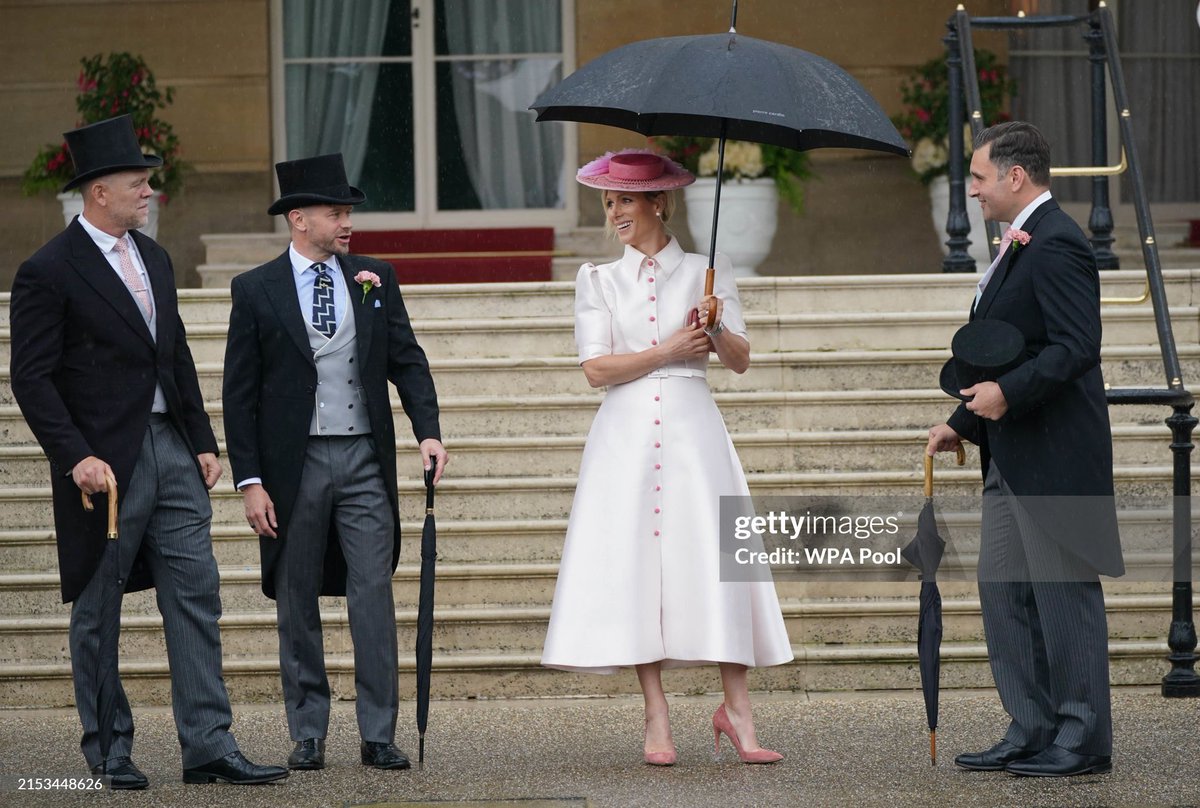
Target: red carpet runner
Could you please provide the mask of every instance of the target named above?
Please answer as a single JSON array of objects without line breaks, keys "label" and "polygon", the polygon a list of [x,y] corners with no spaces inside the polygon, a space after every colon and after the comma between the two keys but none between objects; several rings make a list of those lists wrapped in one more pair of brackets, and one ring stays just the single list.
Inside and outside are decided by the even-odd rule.
[{"label": "red carpet runner", "polygon": [[554,247],[554,232],[552,228],[524,228],[514,229],[371,231],[355,231],[352,240],[352,252],[379,258],[393,264],[400,284],[547,281],[551,279],[551,263]]}]

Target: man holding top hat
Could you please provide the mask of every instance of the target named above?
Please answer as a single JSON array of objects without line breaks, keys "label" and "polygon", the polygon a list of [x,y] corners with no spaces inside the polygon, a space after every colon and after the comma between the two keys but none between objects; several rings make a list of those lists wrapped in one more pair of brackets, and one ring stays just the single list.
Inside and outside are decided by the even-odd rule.
[{"label": "man holding top hat", "polygon": [[1098,575],[1118,576],[1124,573],[1113,498],[1112,443],[1100,362],[1101,326],[1098,272],[1089,243],[1077,225],[1058,206],[1049,193],[1050,148],[1041,133],[1027,122],[1008,122],[981,131],[972,158],[970,195],[980,202],[985,219],[1009,223],[999,255],[980,280],[970,323],[955,336],[952,358],[942,373],[942,388],[964,401],[946,422],[929,430],[927,453],[956,450],[963,438],[979,445],[984,478],[983,519],[978,575],[980,598],[990,663],[1001,701],[1012,720],[1002,741],[982,752],[958,755],[956,765],[969,770],[1003,770],[1025,776],[1064,776],[1111,771],[1112,734],[1105,607]]},{"label": "man holding top hat", "polygon": [[[184,782],[264,783],[287,777],[286,768],[251,764],[241,753],[229,729],[233,718],[222,676],[219,582],[210,536],[211,509],[207,492],[220,476],[216,441],[204,408],[195,368],[178,311],[173,267],[165,250],[136,230],[147,223],[150,169],[161,165],[161,158],[142,155],[129,116],[120,116],[65,133],[76,174],[63,190],[79,189],[84,201],[83,213],[18,268],[11,299],[12,390],[25,418],[49,459],[63,601],[72,603],[69,636],[76,701],[83,729],[81,748],[93,774],[108,776],[113,789],[144,789],[149,782],[132,761],[133,718],[116,670],[122,593],[154,587],[162,616],[172,682],[172,706],[181,743]],[[119,540],[108,552],[104,507],[85,513],[79,493],[103,496],[108,478],[116,481],[119,500]]]},{"label": "man holding top hat", "polygon": [[234,278],[224,377],[224,414],[228,449],[237,487],[243,493],[248,524],[260,536],[263,592],[277,602],[282,681],[290,734],[295,745],[287,766],[298,770],[323,768],[330,703],[318,599],[320,595],[345,595],[353,644],[361,763],[381,769],[408,769],[410,760],[393,744],[398,705],[397,642],[391,578],[398,561],[400,542],[394,427],[387,383],[395,383],[427,470],[436,462],[435,483],[443,471],[448,457],[441,443],[437,397],[425,354],[416,341],[391,265],[349,253],[352,207],[366,200],[362,192],[348,184],[340,153],[276,164],[281,196],[267,212],[286,215],[292,244],[279,258]]}]

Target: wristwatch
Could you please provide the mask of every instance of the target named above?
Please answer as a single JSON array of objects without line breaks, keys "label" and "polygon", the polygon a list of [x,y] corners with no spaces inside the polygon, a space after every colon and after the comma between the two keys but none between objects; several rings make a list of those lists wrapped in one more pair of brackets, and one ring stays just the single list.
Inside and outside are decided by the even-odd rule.
[{"label": "wristwatch", "polygon": [[724,331],[723,322],[718,322],[714,328],[710,329],[706,327],[703,329],[705,334],[711,337],[718,335]]}]

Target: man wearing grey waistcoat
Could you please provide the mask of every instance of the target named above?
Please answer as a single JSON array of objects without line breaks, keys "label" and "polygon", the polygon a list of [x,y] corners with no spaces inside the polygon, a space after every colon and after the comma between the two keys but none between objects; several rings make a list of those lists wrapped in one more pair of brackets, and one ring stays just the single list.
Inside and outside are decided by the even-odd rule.
[{"label": "man wearing grey waistcoat", "polygon": [[294,770],[323,769],[331,693],[325,668],[319,605],[320,595],[345,595],[353,644],[361,763],[381,769],[408,769],[410,760],[394,745],[398,700],[396,625],[391,578],[398,562],[400,540],[394,427],[387,383],[395,384],[414,432],[426,470],[436,463],[435,482],[440,479],[448,457],[441,443],[437,399],[426,356],[417,343],[390,264],[349,253],[352,207],[366,200],[347,180],[340,153],[277,163],[281,197],[269,208],[270,215],[286,215],[292,241],[286,253],[234,279],[224,372],[224,414],[228,452],[249,525],[260,537],[263,592],[276,600],[282,681],[290,734],[295,746],[287,764]]}]

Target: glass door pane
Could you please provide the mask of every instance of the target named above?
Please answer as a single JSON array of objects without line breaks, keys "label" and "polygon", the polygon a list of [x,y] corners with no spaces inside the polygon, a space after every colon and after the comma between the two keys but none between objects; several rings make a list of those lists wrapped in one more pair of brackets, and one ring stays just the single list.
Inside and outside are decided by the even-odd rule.
[{"label": "glass door pane", "polygon": [[283,0],[285,107],[288,160],[334,152],[342,152],[350,184],[361,188],[369,198],[360,210],[412,211],[416,209],[414,178],[412,11],[410,0]]},{"label": "glass door pane", "polygon": [[562,124],[536,124],[528,106],[539,93],[558,81],[563,73],[561,0],[436,0],[434,29],[438,210],[487,210],[564,208],[565,199],[563,184],[564,134]]}]

